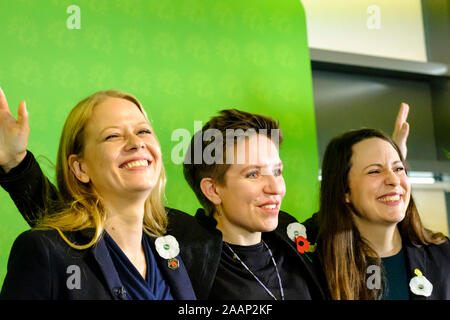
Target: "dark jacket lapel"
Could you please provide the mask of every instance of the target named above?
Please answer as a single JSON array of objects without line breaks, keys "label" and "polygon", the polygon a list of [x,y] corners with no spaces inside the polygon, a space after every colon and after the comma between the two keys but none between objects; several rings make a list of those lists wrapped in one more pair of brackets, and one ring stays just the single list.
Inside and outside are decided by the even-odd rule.
[{"label": "dark jacket lapel", "polygon": [[173,235],[179,240],[180,254],[184,262],[198,300],[199,299],[204,300],[208,298],[211,288],[214,282],[216,273],[219,265],[222,249],[222,237],[220,232],[215,227],[216,223],[215,219],[206,216],[203,210],[199,209],[194,217],[178,210],[173,209],[169,209],[168,215],[169,219],[168,229],[167,233]]},{"label": "dark jacket lapel", "polygon": [[218,270],[221,258],[223,242],[222,239],[222,233],[216,228],[217,222],[215,219],[206,215],[204,209],[198,209],[195,215],[195,218],[200,226],[204,229],[205,236],[204,245],[204,256],[198,258],[194,265],[198,266],[201,271],[200,277],[201,281],[199,284],[199,299],[208,299],[210,293]]},{"label": "dark jacket lapel", "polygon": [[157,252],[155,245],[155,238],[149,236],[148,240],[151,248],[153,252],[159,268],[168,284],[170,286],[172,295],[174,299],[179,300],[195,300],[196,298],[195,294],[192,287],[190,280],[183,262],[179,256],[175,257],[177,258],[179,264],[177,268],[170,268],[168,259],[162,258]]},{"label": "dark jacket lapel", "polygon": [[[319,280],[317,276],[317,272],[314,267],[313,263],[308,260],[305,256],[306,253],[302,254],[297,251],[296,244],[288,237],[287,230],[287,226],[291,223],[298,222],[293,217],[281,211],[280,210],[279,218],[279,222],[277,227],[274,231],[275,236],[285,243],[291,250],[293,250],[302,263],[312,280],[315,286],[319,292],[323,299],[325,299],[326,295]],[[308,230],[306,230],[308,235]]]},{"label": "dark jacket lapel", "polygon": [[[415,275],[415,269],[419,269],[425,277],[428,273],[427,266],[427,257],[424,248],[416,247],[411,244],[403,243],[403,247],[405,248],[406,259],[407,269],[408,274],[407,274],[409,282]],[[427,300],[427,297],[414,294],[410,289],[409,292],[411,300]]]},{"label": "dark jacket lapel", "polygon": [[108,287],[110,293],[115,300],[127,300],[126,292],[124,287],[121,281],[111,258],[104,239],[102,235],[98,241],[91,249],[91,251],[101,270]]}]

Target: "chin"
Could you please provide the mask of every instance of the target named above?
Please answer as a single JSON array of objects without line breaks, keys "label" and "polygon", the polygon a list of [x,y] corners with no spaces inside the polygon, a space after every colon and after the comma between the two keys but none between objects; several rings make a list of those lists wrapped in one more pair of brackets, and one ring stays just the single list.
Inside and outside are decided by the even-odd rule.
[{"label": "chin", "polygon": [[278,224],[278,217],[272,219],[263,225],[261,232],[271,232],[275,230],[277,228]]},{"label": "chin", "polygon": [[405,213],[397,213],[388,217],[387,217],[386,221],[387,221],[392,224],[393,223],[400,223],[405,217]]},{"label": "chin", "polygon": [[129,186],[127,189],[132,192],[142,192],[144,193],[147,192],[149,196],[150,194],[153,189],[155,185],[151,185],[145,184],[146,185],[141,185]]}]

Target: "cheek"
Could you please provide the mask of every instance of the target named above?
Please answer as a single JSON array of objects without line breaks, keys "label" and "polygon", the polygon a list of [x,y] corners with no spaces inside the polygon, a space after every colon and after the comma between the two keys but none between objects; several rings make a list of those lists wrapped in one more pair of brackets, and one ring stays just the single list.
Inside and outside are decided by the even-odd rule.
[{"label": "cheek", "polygon": [[161,157],[162,151],[161,153],[161,148],[158,141],[153,136],[146,138],[145,143],[146,145],[148,150],[155,158],[160,159]]},{"label": "cheek", "polygon": [[106,168],[114,167],[118,165],[115,161],[117,158],[117,154],[112,148],[98,147],[94,148],[86,149],[85,153],[86,155],[86,162],[88,166],[91,175],[95,175],[99,172],[104,172]]},{"label": "cheek", "polygon": [[281,186],[281,190],[282,190],[280,194],[282,199],[283,197],[284,199],[284,197],[286,193],[286,187],[284,179],[282,177],[282,183],[280,184]]},{"label": "cheek", "polygon": [[375,192],[371,187],[371,186],[366,183],[362,181],[358,181],[358,183],[350,186],[350,194],[349,199],[350,201],[355,207],[358,211],[365,211],[364,208],[373,204],[374,203],[370,204],[371,198],[372,200],[375,196]]},{"label": "cheek", "polygon": [[401,178],[401,184],[404,190],[409,193],[411,192],[411,185],[408,177],[406,176],[405,176]]},{"label": "cheek", "polygon": [[409,182],[410,181],[406,181],[403,185],[403,187],[405,191],[406,196],[405,197],[406,203],[408,204],[410,200],[411,194],[411,186]]},{"label": "cheek", "polygon": [[[229,183],[227,190],[227,196],[228,204],[237,208],[246,206],[252,203],[257,200],[258,196],[256,192],[254,187],[250,184],[245,183],[241,182],[237,182],[235,183]],[[236,204],[239,203],[239,205]]]}]

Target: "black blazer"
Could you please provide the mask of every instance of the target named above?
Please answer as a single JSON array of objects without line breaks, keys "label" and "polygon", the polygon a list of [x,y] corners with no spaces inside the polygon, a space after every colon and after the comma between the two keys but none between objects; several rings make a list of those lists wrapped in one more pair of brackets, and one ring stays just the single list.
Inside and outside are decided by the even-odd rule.
[{"label": "black blazer", "polygon": [[[5,278],[0,296],[1,299],[72,299],[93,300],[97,299],[108,300],[126,299],[123,286],[112,261],[105,243],[103,237],[91,248],[84,250],[73,249],[65,243],[56,230],[30,230],[21,234],[14,242],[8,262],[8,272]],[[179,266],[176,270],[169,269],[167,260],[155,254],[158,266],[171,290],[174,299],[186,300],[194,300],[195,296],[183,262],[179,259]],[[88,243],[93,235],[93,229],[87,229],[77,232],[71,232],[67,234],[70,240],[79,244]],[[156,252],[154,245],[155,239],[149,237],[152,250]]]},{"label": "black blazer", "polygon": [[[208,299],[220,262],[222,250],[222,234],[216,227],[216,220],[205,215],[204,209],[199,209],[194,217],[183,212],[171,208],[168,214],[169,218],[168,234],[174,235],[179,240],[182,257],[187,269],[192,282],[193,287],[198,299]],[[313,299],[324,299],[326,295],[324,288],[324,283],[320,270],[303,255],[298,252],[296,248],[296,244],[288,238],[287,231],[287,225],[293,222],[298,222],[295,218],[286,213],[281,211],[279,215],[279,220],[277,228],[274,231],[262,234],[263,238],[270,236],[280,245],[297,257],[298,265],[298,270],[304,274]]]},{"label": "black blazer", "polygon": [[450,300],[450,242],[447,237],[445,243],[438,245],[430,244],[417,247],[409,243],[403,243],[407,264],[408,280],[412,279],[415,275],[414,271],[416,268],[420,270],[425,277],[430,281],[433,286],[433,290],[430,296],[426,297],[414,294],[411,290],[409,291],[411,300]]}]

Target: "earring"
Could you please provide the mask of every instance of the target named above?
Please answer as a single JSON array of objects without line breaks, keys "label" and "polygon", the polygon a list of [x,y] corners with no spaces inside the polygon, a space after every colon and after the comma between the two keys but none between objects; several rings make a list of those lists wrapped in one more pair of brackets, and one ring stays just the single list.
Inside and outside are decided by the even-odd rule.
[{"label": "earring", "polygon": [[222,215],[221,208],[219,204],[217,207],[216,205],[216,209],[215,212],[217,215],[217,216],[221,217]]}]

